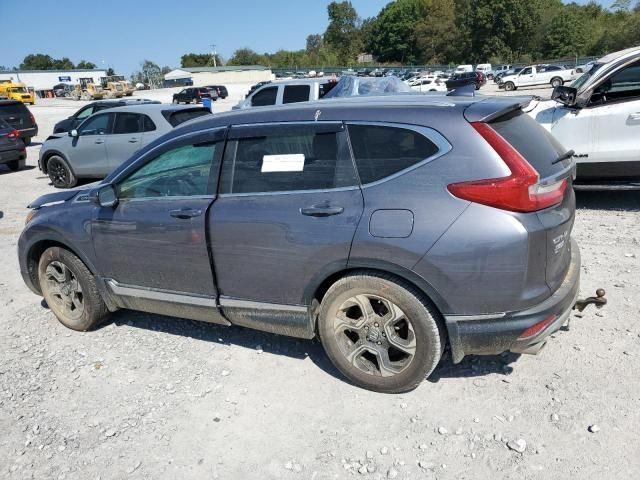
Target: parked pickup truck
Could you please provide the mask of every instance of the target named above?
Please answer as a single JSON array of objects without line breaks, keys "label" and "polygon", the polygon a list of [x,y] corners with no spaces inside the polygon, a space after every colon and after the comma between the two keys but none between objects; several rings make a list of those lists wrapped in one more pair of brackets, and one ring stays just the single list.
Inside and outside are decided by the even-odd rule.
[{"label": "parked pickup truck", "polygon": [[552,65],[532,65],[524,68],[517,74],[508,76],[504,76],[499,84],[499,88],[503,88],[508,91],[513,91],[520,87],[550,84],[555,88],[573,80],[576,76],[575,71],[562,66]]}]

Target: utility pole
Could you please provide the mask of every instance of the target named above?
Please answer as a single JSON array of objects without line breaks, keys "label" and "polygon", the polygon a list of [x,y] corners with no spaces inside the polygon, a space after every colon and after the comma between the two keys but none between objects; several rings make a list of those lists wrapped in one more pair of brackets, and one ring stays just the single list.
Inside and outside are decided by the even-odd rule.
[{"label": "utility pole", "polygon": [[215,44],[211,44],[210,47],[212,48],[212,52],[214,67],[217,67],[217,63],[216,58],[217,53],[215,49],[216,45]]}]

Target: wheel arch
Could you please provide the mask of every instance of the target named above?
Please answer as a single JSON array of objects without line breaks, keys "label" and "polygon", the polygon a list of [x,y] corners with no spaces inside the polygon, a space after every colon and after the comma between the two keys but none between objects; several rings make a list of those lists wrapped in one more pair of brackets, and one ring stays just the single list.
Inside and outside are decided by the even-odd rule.
[{"label": "wheel arch", "polygon": [[41,165],[43,174],[48,174],[47,167],[48,162],[52,156],[60,156],[66,163],[69,168],[73,174],[73,169],[70,164],[66,156],[61,152],[57,150],[49,150],[42,155]]}]

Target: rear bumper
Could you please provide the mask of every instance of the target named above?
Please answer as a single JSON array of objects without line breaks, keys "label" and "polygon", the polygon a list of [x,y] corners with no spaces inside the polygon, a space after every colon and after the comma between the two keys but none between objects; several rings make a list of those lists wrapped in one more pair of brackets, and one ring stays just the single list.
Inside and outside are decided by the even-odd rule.
[{"label": "rear bumper", "polygon": [[20,134],[20,138],[24,138],[26,137],[30,138],[36,136],[38,132],[38,126],[36,125],[30,128],[20,129],[18,130]]},{"label": "rear bumper", "polygon": [[[454,363],[458,363],[467,355],[493,355],[508,351],[519,353],[530,353],[539,350],[549,336],[560,328],[568,318],[578,296],[581,262],[579,249],[576,242],[572,238],[571,245],[571,262],[563,282],[553,295],[538,305],[523,311],[486,315],[470,316],[448,315],[445,319],[450,341]],[[552,319],[549,324],[533,335],[526,338],[520,338],[524,331],[548,319]]]}]

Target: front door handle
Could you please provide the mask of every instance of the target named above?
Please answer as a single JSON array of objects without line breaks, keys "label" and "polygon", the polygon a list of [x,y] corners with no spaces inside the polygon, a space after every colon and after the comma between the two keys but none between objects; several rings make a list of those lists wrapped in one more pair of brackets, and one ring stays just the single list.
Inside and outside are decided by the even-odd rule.
[{"label": "front door handle", "polygon": [[629,120],[636,121],[640,120],[640,112],[636,112],[629,115]]},{"label": "front door handle", "polygon": [[343,213],[344,209],[343,207],[317,206],[313,206],[311,207],[306,207],[300,209],[301,214],[306,216],[321,217],[326,217]]},{"label": "front door handle", "polygon": [[182,219],[188,219],[196,217],[202,215],[202,210],[198,209],[184,208],[170,211],[170,215],[175,218]]},{"label": "front door handle", "polygon": [[97,140],[96,139],[95,144],[104,144],[104,140]]},{"label": "front door handle", "polygon": [[137,143],[138,141],[138,139],[134,138],[132,138],[127,141],[130,143]]}]

